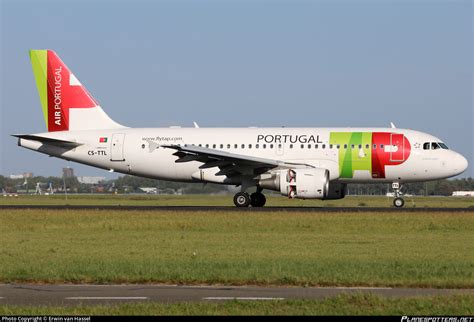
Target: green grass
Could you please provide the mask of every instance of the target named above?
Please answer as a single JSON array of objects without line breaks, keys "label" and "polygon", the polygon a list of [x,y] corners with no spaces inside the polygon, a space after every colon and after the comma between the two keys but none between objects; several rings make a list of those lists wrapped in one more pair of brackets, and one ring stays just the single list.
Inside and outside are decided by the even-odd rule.
[{"label": "green grass", "polygon": [[[20,195],[17,197],[6,197],[0,196],[0,205],[116,205],[169,206],[233,206],[233,195],[184,195],[180,196],[170,195],[78,195],[71,194],[67,198],[63,195],[38,196],[32,195]],[[267,195],[267,206],[280,206],[299,207],[303,206],[314,207],[391,207],[393,198],[381,196],[349,196],[340,200],[309,200],[289,199],[285,197],[276,195]],[[405,207],[409,208],[416,207],[420,208],[431,207],[462,207],[474,207],[474,198],[464,197],[405,197],[406,202]]]},{"label": "green grass", "polygon": [[462,315],[467,316],[474,314],[474,296],[466,295],[455,295],[447,296],[403,298],[388,298],[372,295],[360,295],[342,295],[321,300],[295,300],[254,302],[240,301],[229,301],[221,303],[182,303],[170,304],[148,303],[139,303],[115,305],[62,307],[14,306],[0,306],[0,315],[126,315],[397,315],[401,316],[405,315],[456,316]]},{"label": "green grass", "polygon": [[13,210],[0,210],[0,282],[85,283],[145,283],[295,285],[328,286],[394,286],[468,288],[474,287],[474,217],[470,212],[460,213],[308,213],[288,212],[268,213],[215,211],[194,213],[182,213],[170,211],[143,211]]}]

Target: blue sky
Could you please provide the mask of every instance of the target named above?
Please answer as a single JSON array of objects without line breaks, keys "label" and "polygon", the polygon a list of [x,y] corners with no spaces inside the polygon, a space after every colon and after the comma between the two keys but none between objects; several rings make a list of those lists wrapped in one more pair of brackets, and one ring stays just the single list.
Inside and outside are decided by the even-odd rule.
[{"label": "blue sky", "polygon": [[464,176],[474,176],[473,139],[472,1],[224,1],[76,1],[2,1],[1,6],[1,46],[0,175],[30,171],[40,175],[60,175],[62,166],[72,166],[78,175],[108,175],[107,172],[52,158],[17,147],[11,133],[32,133],[46,131],[28,56],[28,49],[54,49],[99,102],[111,117],[120,123],[135,127],[190,126],[196,120],[202,127],[230,126],[328,126],[388,126],[392,120],[398,127],[416,129],[440,137],[453,149],[463,154],[472,163]]}]

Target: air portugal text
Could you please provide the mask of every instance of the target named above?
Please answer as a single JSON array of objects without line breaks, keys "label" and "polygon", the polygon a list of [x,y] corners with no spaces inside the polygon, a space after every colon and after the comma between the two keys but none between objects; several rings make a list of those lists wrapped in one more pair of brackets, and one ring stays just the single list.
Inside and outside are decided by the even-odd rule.
[{"label": "air portugal text", "polygon": [[291,135],[286,134],[282,135],[258,135],[257,138],[257,143],[263,142],[268,143],[323,143],[320,139],[319,135]]},{"label": "air portugal text", "polygon": [[59,66],[59,67],[55,69],[55,74],[54,78],[55,82],[54,91],[54,111],[55,109],[54,116],[54,121],[56,125],[61,126],[61,102],[62,104],[61,94],[62,66]]}]

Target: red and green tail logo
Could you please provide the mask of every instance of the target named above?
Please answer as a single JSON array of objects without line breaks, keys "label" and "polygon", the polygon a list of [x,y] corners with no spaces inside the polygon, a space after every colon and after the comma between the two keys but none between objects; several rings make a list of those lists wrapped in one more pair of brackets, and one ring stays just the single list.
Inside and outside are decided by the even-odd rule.
[{"label": "red and green tail logo", "polygon": [[61,60],[53,50],[30,50],[30,57],[34,73],[46,124],[48,131],[65,131],[69,130],[69,112],[71,108],[91,108],[98,105],[91,95],[87,91],[84,87]]}]

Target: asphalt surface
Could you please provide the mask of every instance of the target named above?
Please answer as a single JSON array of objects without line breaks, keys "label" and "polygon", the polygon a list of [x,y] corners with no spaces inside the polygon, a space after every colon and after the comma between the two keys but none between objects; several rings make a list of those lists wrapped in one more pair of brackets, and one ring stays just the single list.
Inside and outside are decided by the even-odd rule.
[{"label": "asphalt surface", "polygon": [[162,302],[160,303],[223,301],[230,300],[265,301],[275,301],[289,299],[320,299],[341,294],[370,293],[388,297],[405,297],[435,295],[466,294],[474,295],[474,289],[432,289],[402,288],[374,288],[356,287],[352,288],[336,287],[319,288],[291,287],[253,287],[211,286],[184,286],[162,285],[41,285],[19,284],[0,284],[0,304],[17,305],[54,305],[61,306],[85,304],[87,305],[112,304],[127,302]]},{"label": "asphalt surface", "polygon": [[413,213],[420,212],[474,212],[474,207],[464,208],[406,208],[384,207],[259,207],[240,208],[232,206],[140,206],[118,205],[0,205],[0,209],[36,209],[59,210],[103,210],[126,211],[169,211],[192,212],[218,211],[235,212],[278,212],[282,211],[289,212],[374,212],[382,213],[409,212]]}]

